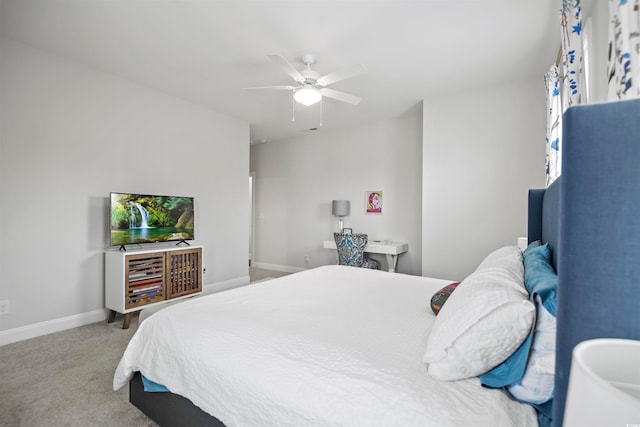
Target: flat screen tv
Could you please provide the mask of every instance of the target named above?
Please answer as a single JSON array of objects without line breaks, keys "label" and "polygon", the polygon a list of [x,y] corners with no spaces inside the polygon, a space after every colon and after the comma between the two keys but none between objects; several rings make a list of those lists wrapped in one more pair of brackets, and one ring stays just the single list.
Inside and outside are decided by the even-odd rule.
[{"label": "flat screen tv", "polygon": [[111,192],[110,197],[110,230],[112,246],[121,246],[129,244],[154,243],[172,241],[185,242],[194,239],[194,199],[190,197],[149,195]]}]

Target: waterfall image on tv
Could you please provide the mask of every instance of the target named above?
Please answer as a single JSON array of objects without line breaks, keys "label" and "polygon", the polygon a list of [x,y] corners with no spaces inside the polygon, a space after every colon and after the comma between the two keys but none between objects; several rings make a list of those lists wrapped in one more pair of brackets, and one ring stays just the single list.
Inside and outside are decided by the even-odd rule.
[{"label": "waterfall image on tv", "polygon": [[120,193],[110,193],[110,209],[111,215],[110,224],[112,245],[119,245],[162,242],[167,241],[185,241],[194,239],[194,204],[193,197],[147,195]]}]

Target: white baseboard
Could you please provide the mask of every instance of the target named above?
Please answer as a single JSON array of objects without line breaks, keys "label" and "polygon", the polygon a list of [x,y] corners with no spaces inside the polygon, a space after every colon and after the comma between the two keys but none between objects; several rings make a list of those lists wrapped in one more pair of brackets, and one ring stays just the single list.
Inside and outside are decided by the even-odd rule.
[{"label": "white baseboard", "polygon": [[[98,309],[93,311],[77,314],[62,318],[50,320],[7,330],[0,331],[0,346],[9,344],[49,334],[106,320],[108,316],[109,310],[105,309]],[[211,293],[249,284],[251,278],[247,275],[238,278],[206,285],[203,285],[203,294]]]},{"label": "white baseboard", "polygon": [[62,318],[50,320],[20,327],[3,331],[0,331],[0,346],[1,346],[28,339],[53,333],[102,321],[106,321],[108,314],[108,309],[99,309],[90,312],[82,313]]},{"label": "white baseboard", "polygon": [[257,268],[271,270],[284,272],[291,273],[295,273],[307,270],[307,268],[303,268],[288,266],[273,264],[258,262],[253,262],[252,266]]},{"label": "white baseboard", "polygon": [[211,284],[207,284],[203,285],[203,294],[207,294],[221,291],[245,285],[249,284],[250,280],[250,276],[247,275],[234,279],[218,282]]}]

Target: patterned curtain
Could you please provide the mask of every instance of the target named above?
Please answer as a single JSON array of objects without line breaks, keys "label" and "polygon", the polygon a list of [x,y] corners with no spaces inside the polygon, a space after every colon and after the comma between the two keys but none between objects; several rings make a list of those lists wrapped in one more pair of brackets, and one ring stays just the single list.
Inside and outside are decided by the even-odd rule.
[{"label": "patterned curtain", "polygon": [[576,105],[582,103],[582,94],[584,90],[583,50],[582,31],[581,4],[580,0],[563,0],[562,19],[562,63],[563,95],[563,111],[572,105]]},{"label": "patterned curtain", "polygon": [[640,96],[640,66],[639,62],[640,46],[640,0],[609,0],[609,15],[610,19],[609,36],[608,100],[612,101],[622,99],[628,99]]},{"label": "patterned curtain", "polygon": [[569,106],[585,102],[584,95],[586,91],[586,82],[584,77],[583,40],[582,31],[583,27],[581,15],[581,0],[563,0],[561,15],[562,43],[560,60],[561,70],[554,64],[545,75],[545,84],[547,91],[547,125],[545,158],[546,174],[546,185],[550,185],[561,174],[562,126],[562,115]]},{"label": "patterned curtain", "polygon": [[549,186],[561,173],[561,160],[560,141],[562,134],[562,104],[560,92],[560,77],[558,69],[556,65],[552,65],[549,70],[545,75],[545,83],[547,91],[547,122],[545,151],[546,173],[546,185]]}]

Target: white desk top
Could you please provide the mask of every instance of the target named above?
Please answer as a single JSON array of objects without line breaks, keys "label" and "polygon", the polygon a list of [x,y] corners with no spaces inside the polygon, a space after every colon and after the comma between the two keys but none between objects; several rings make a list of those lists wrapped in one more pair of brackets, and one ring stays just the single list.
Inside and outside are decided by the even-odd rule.
[{"label": "white desk top", "polygon": [[[380,241],[369,241],[365,247],[365,252],[372,253],[392,255],[397,255],[408,251],[408,243],[402,242],[391,242],[387,243]],[[323,243],[323,247],[327,249],[336,249],[335,241],[331,240],[325,240]]]}]

